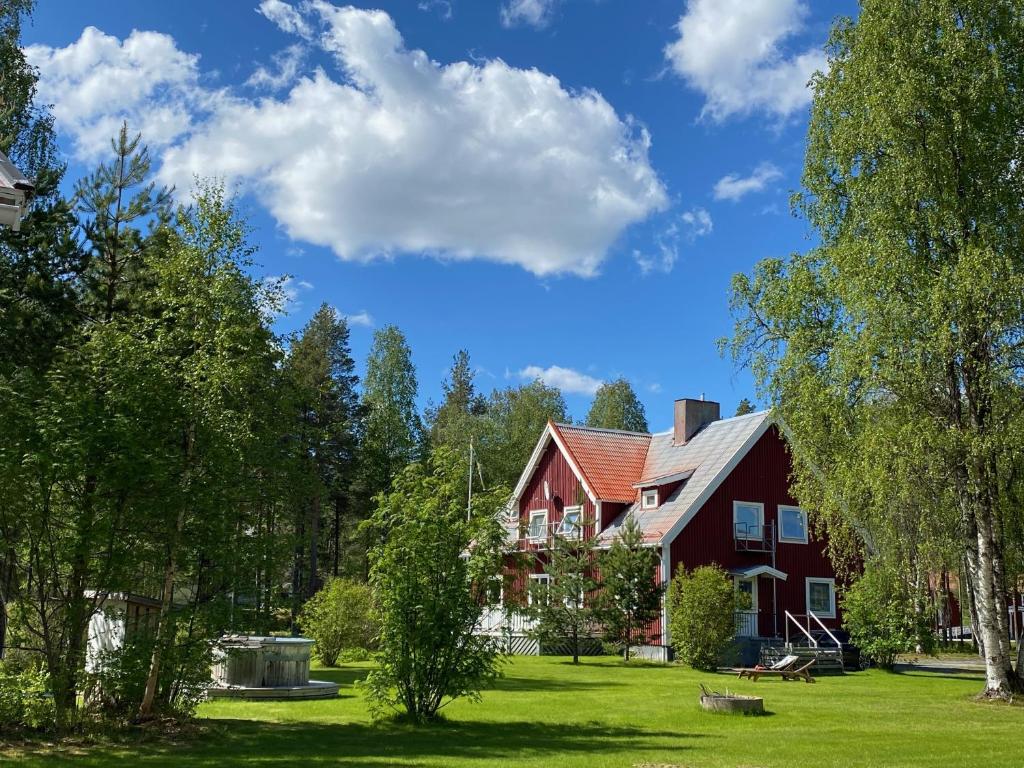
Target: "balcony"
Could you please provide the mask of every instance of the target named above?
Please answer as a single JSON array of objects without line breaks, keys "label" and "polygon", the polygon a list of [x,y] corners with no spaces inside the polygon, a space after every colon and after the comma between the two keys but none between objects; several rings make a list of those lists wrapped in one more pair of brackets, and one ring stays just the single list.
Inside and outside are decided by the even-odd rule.
[{"label": "balcony", "polygon": [[764,524],[756,524],[738,523],[734,524],[734,545],[736,551],[759,553],[774,553],[776,549],[775,525],[772,521]]}]

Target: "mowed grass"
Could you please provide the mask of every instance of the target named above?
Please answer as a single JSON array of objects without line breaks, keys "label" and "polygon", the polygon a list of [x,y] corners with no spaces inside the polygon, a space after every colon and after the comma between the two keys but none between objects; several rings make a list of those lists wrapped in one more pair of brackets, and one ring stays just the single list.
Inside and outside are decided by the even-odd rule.
[{"label": "mowed grass", "polygon": [[[872,671],[818,679],[817,683],[736,680],[732,675],[698,673],[679,666],[627,665],[608,658],[585,659],[577,668],[562,658],[518,657],[505,667],[506,676],[477,703],[459,700],[444,708],[446,722],[424,727],[373,722],[354,682],[366,674],[367,665],[317,670],[314,677],[342,682],[342,696],[330,701],[261,702],[211,701],[200,708],[206,729],[190,741],[92,747],[67,752],[52,749],[0,754],[0,763],[21,766],[116,766],[429,766],[546,766],[593,768],[605,766],[803,766],[1024,766],[1024,708],[973,701],[982,684],[981,676],[918,672],[895,674]],[[705,713],[698,705],[699,686],[763,696],[769,714],[761,718]]]}]

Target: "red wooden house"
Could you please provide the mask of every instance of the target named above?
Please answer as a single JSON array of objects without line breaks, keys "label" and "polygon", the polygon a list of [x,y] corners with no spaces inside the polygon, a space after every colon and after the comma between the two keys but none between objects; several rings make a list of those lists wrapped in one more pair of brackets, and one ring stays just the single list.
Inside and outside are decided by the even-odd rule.
[{"label": "red wooden house", "polygon": [[[584,521],[583,536],[597,536],[601,545],[609,543],[628,513],[636,517],[650,546],[659,550],[660,568],[654,577],[665,583],[680,569],[716,563],[733,575],[737,590],[750,595],[750,608],[737,616],[737,634],[755,639],[802,635],[796,624],[814,629],[838,627],[841,619],[835,592],[835,572],[824,551],[824,542],[810,534],[806,516],[789,493],[790,458],[784,438],[770,411],[722,419],[718,402],[685,399],[676,401],[673,429],[662,433],[645,434],[548,423],[515,489],[508,530],[522,552],[542,548],[551,536],[572,531],[577,522]],[[661,649],[671,644],[664,611],[650,633],[651,641]],[[546,579],[539,557],[517,580],[520,595],[525,579]]]}]

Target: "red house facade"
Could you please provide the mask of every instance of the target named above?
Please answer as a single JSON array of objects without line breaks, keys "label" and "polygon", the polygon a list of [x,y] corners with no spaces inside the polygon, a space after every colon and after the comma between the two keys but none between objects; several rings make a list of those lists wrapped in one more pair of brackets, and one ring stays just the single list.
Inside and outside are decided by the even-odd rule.
[{"label": "red house facade", "polygon": [[[680,570],[716,563],[732,575],[737,591],[748,594],[750,607],[737,615],[737,635],[753,638],[780,638],[800,634],[797,623],[814,629],[839,627],[842,619],[836,598],[834,570],[825,553],[825,542],[811,534],[805,513],[790,494],[791,459],[780,427],[769,411],[721,420],[718,402],[685,399],[676,401],[673,429],[655,435],[548,423],[517,485],[510,510],[509,531],[521,553],[543,549],[552,536],[570,532],[582,522],[582,536],[597,537],[600,547],[609,544],[628,514],[634,516],[643,531],[647,545],[657,549],[660,565],[653,578],[665,583]],[[542,558],[533,558],[525,573],[507,577],[506,594],[523,593],[526,579],[544,579]],[[649,631],[649,642],[660,647],[671,645],[665,610]]]}]

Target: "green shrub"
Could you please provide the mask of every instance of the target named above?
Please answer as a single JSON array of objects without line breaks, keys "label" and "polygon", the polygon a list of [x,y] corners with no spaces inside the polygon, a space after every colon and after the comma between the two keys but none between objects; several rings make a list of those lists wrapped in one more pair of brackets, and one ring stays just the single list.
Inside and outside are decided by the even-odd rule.
[{"label": "green shrub", "polygon": [[305,605],[298,618],[298,623],[303,633],[315,641],[316,653],[324,666],[335,666],[342,651],[346,649],[367,648],[373,645],[378,630],[374,616],[373,594],[371,588],[366,584],[346,579],[333,579],[311,598]]},{"label": "green shrub", "polygon": [[[155,640],[151,632],[137,631],[129,636],[121,648],[101,653],[92,672],[87,675],[86,696],[91,709],[105,718],[127,719],[135,716],[143,697]],[[155,705],[155,709],[163,715],[186,719],[192,717],[198,704],[203,700],[210,685],[213,648],[210,642],[200,637],[189,638],[183,633],[173,637],[173,641],[163,651]]]},{"label": "green shrub", "polygon": [[702,566],[690,572],[680,569],[670,584],[668,604],[671,641],[678,659],[696,669],[713,670],[717,668],[720,658],[732,642],[736,632],[735,614],[736,598],[733,582],[719,566]]},{"label": "green shrub", "polygon": [[339,660],[343,663],[349,663],[370,661],[374,656],[373,651],[362,647],[344,648],[339,656]]},{"label": "green shrub", "polygon": [[55,712],[53,699],[49,693],[46,674],[35,666],[13,666],[0,661],[0,733],[4,730],[20,730],[47,731],[52,730],[55,724]]},{"label": "green shrub", "polygon": [[887,567],[868,568],[855,583],[845,590],[842,600],[845,626],[849,632],[853,643],[859,647],[862,653],[884,669],[892,669],[898,654],[908,652],[920,647],[927,652],[933,651],[935,639],[923,612],[915,610],[913,597],[907,587]]}]

